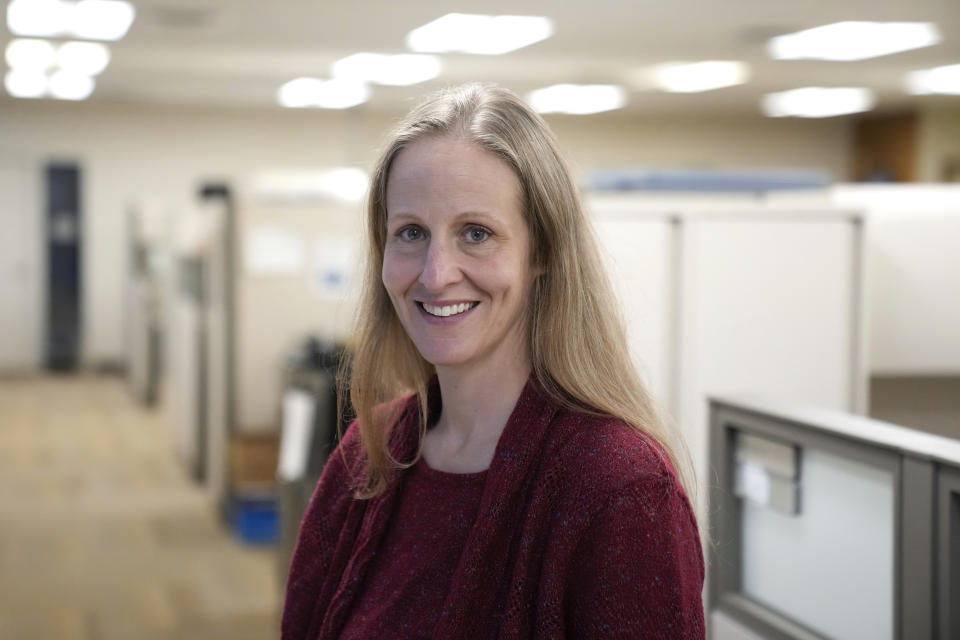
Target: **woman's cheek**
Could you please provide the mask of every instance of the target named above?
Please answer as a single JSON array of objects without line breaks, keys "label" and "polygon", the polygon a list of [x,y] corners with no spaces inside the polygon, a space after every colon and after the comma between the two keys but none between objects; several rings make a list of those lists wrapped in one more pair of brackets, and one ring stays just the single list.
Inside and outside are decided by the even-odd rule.
[{"label": "woman's cheek", "polygon": [[382,272],[382,281],[389,291],[407,284],[411,280],[415,279],[417,274],[417,261],[415,257],[404,252],[392,251],[388,249],[385,255],[384,264]]}]

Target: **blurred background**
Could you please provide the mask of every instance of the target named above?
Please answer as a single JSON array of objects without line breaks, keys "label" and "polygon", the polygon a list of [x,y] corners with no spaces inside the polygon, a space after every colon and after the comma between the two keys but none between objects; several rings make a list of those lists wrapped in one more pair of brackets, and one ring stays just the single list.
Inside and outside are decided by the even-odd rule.
[{"label": "blurred background", "polygon": [[[700,482],[698,514],[717,542],[707,602],[712,637],[949,638],[960,631],[948,605],[960,598],[960,480],[960,358],[960,4],[953,0],[524,2],[441,3],[437,0],[326,2],[226,0],[5,0],[3,87],[0,100],[0,638],[276,638],[287,563],[302,511],[337,435],[333,378],[339,356],[348,347],[360,272],[363,200],[370,170],[387,131],[424,93],[466,81],[496,82],[517,92],[546,117],[570,160],[620,296],[633,355],[663,411],[686,435]],[[734,408],[746,396],[775,404],[751,405],[743,425],[763,414],[790,432],[754,430],[768,441],[726,440],[711,396]],[[877,508],[851,522],[874,546],[815,517],[817,477],[835,480],[834,515],[860,503]],[[777,563],[803,547],[803,566]],[[817,459],[819,444],[844,459]],[[845,444],[836,449],[820,440],[826,432]]]}]

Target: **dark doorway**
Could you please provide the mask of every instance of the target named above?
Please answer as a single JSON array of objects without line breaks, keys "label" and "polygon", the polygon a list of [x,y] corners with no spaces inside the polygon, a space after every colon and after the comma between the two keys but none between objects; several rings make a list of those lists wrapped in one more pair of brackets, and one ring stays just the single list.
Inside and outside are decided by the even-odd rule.
[{"label": "dark doorway", "polygon": [[53,370],[66,371],[76,369],[79,357],[80,329],[81,272],[80,268],[81,248],[80,169],[76,164],[53,163],[47,166],[45,179],[46,193],[47,279],[47,312],[45,350],[46,367]]}]

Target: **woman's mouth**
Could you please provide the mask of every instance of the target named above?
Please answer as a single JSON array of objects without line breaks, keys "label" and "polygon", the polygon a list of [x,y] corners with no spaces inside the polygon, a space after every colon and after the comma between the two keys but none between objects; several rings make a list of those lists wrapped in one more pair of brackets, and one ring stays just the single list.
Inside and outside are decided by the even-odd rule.
[{"label": "woman's mouth", "polygon": [[474,308],[480,303],[476,301],[472,302],[467,302],[449,305],[433,305],[423,302],[417,301],[417,305],[428,314],[435,317],[448,317],[458,315]]}]

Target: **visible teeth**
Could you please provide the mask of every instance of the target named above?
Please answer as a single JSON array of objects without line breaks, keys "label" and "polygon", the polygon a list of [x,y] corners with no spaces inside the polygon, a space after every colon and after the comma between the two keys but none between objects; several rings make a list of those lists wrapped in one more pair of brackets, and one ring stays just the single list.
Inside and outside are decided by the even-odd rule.
[{"label": "visible teeth", "polygon": [[446,305],[441,307],[422,303],[423,308],[432,315],[442,317],[446,317],[464,312],[473,307],[473,303],[461,303],[457,305]]}]

